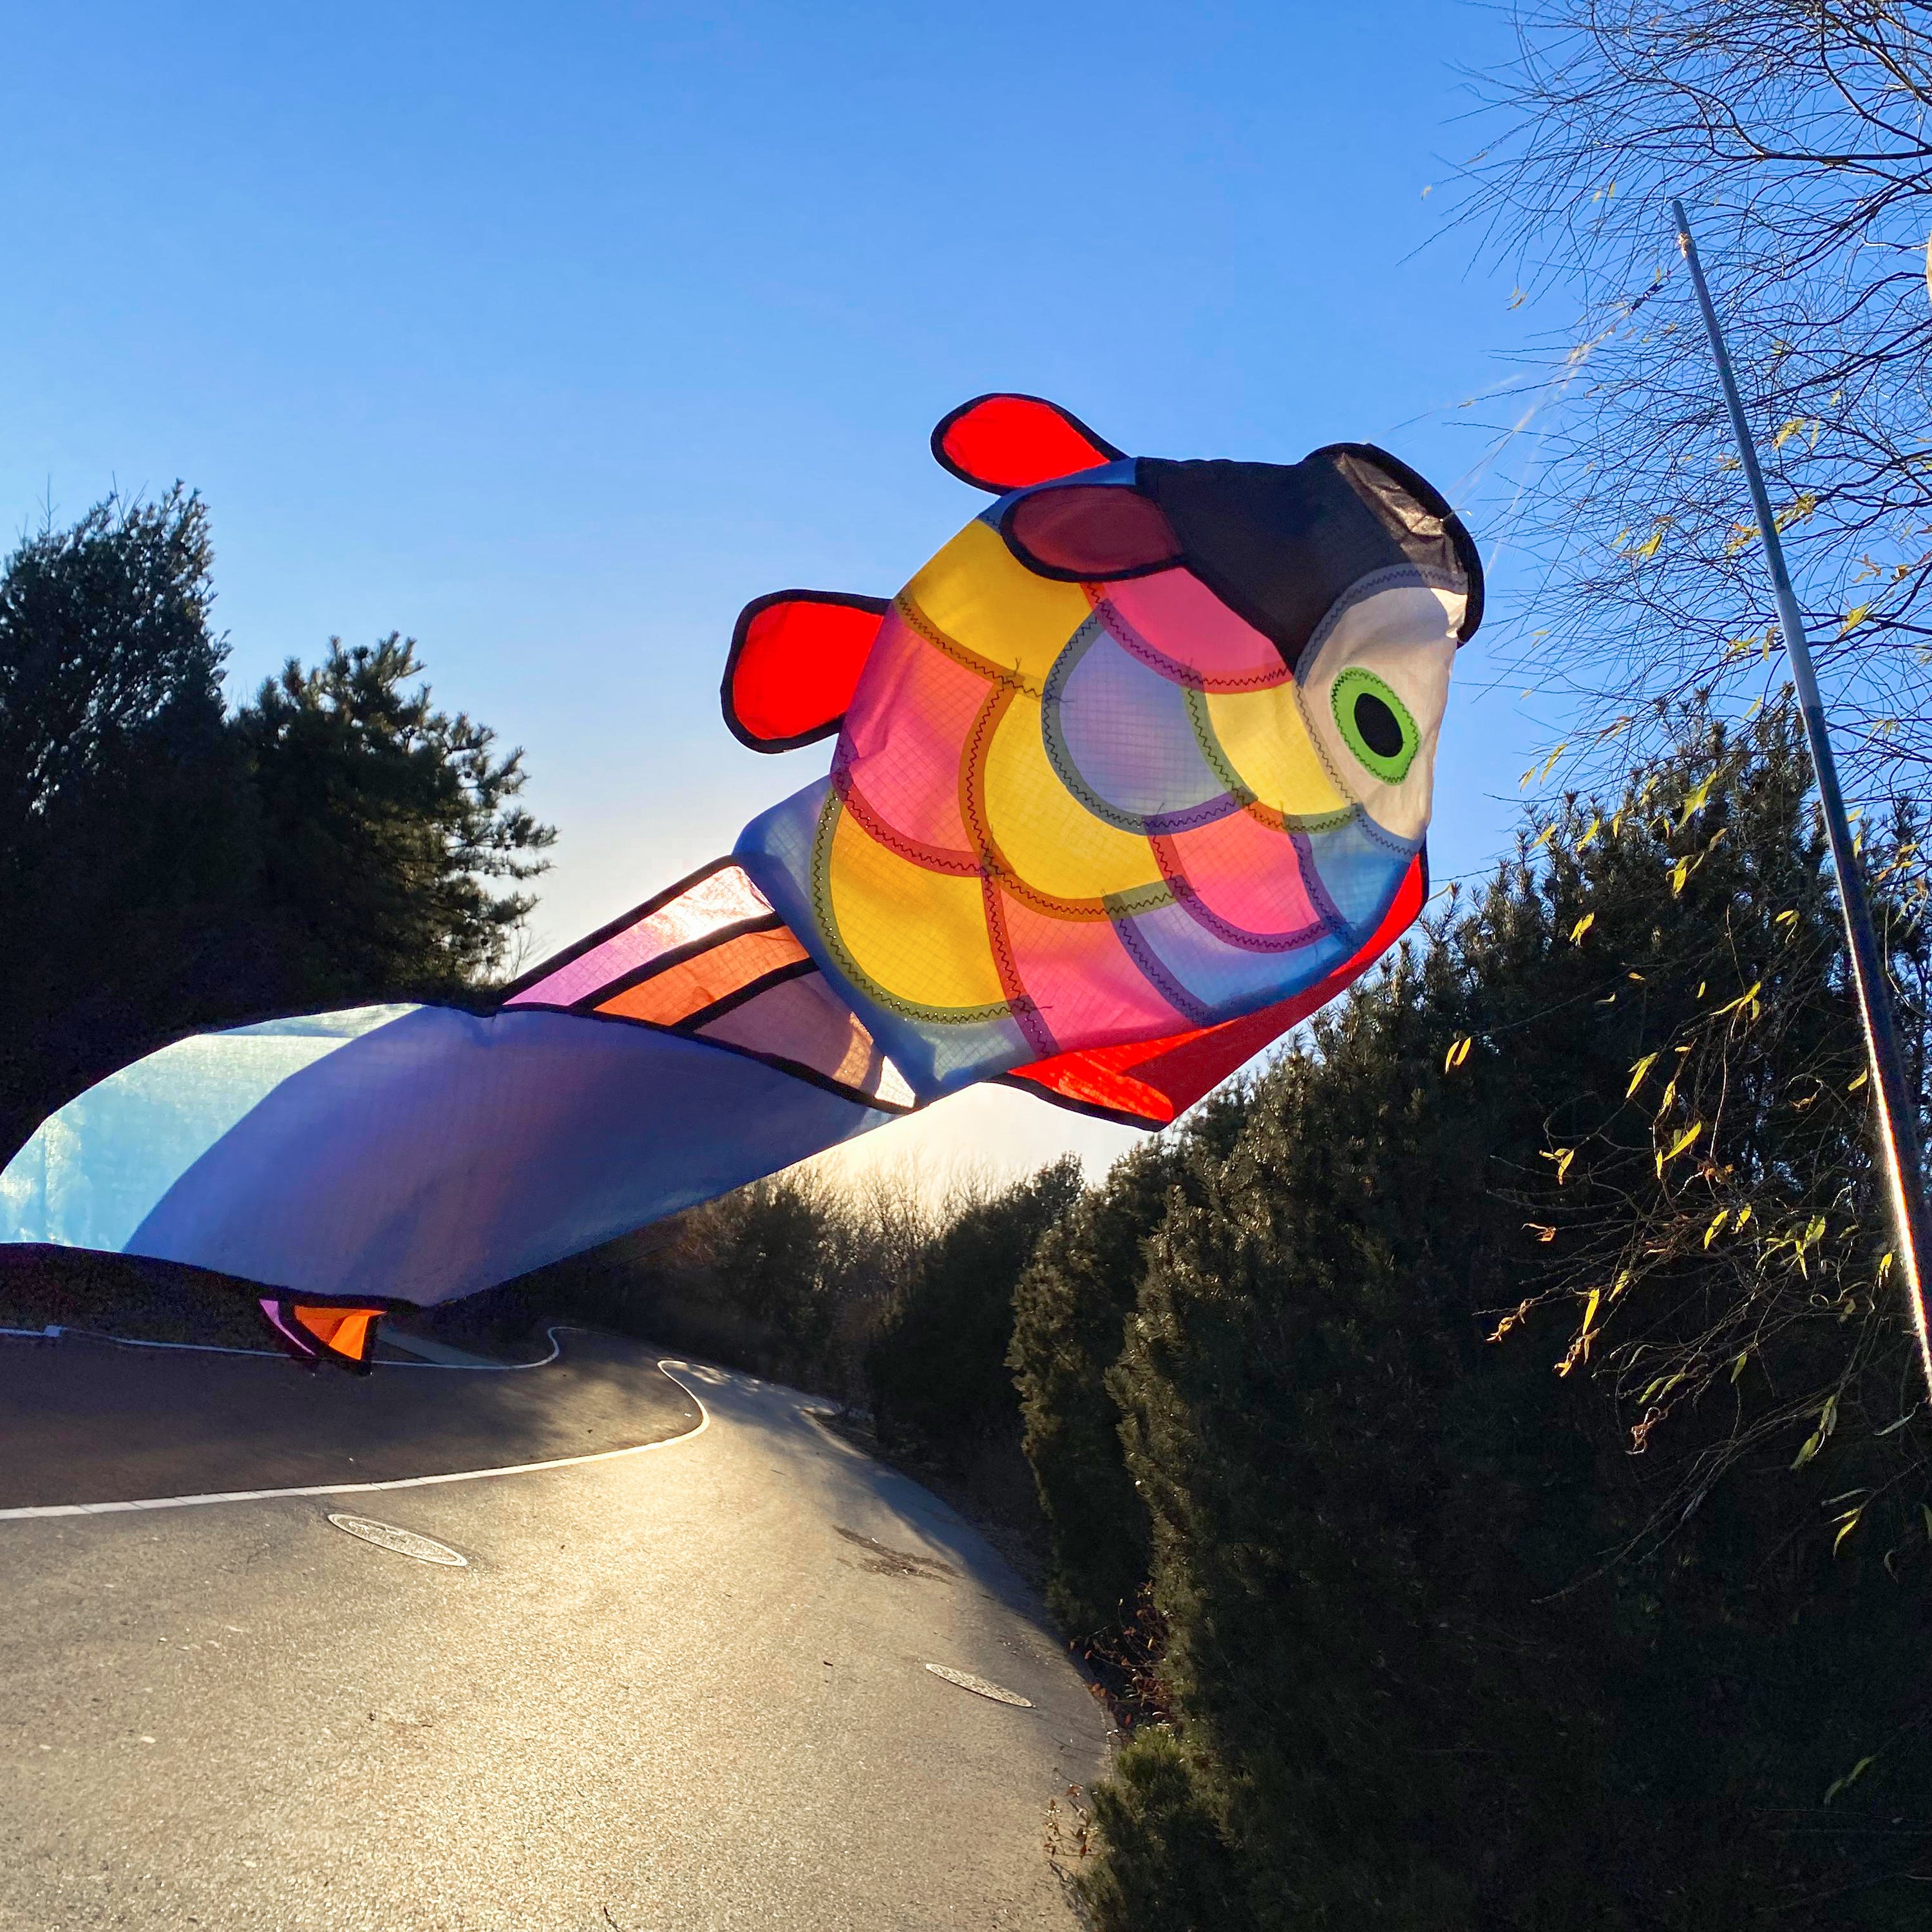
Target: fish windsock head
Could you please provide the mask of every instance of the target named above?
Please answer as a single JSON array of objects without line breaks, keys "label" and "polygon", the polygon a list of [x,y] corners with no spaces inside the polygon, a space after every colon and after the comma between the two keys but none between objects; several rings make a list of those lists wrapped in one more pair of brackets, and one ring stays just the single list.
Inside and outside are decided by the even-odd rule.
[{"label": "fish windsock head", "polygon": [[1319,448],[1297,465],[1123,458],[1006,494],[992,515],[1011,554],[1037,576],[1101,585],[1171,571],[1184,571],[1274,646],[1294,681],[1307,728],[1336,782],[1379,827],[1400,837],[1419,839],[1430,819],[1435,752],[1454,652],[1480,623],[1484,583],[1479,555],[1465,526],[1435,488],[1400,460],[1370,445],[1340,444]]},{"label": "fish windsock head", "polygon": [[1004,393],[977,398],[943,419],[932,439],[940,462],[994,498],[889,602],[787,592],[747,608],[726,676],[726,713],[745,741],[770,749],[837,731],[830,776],[748,826],[740,856],[923,1100],[993,1074],[1138,1042],[1178,1040],[1267,1012],[1292,1024],[1382,952],[1420,906],[1436,749],[1455,650],[1480,621],[1483,577],[1475,547],[1448,503],[1401,461],[1367,445],[1334,444],[1289,465],[1132,458],[1041,398]]}]

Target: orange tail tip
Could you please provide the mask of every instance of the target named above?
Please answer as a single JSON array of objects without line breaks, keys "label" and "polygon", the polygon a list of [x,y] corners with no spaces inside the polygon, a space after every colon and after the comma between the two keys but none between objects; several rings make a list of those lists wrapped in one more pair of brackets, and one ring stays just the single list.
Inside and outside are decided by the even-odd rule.
[{"label": "orange tail tip", "polygon": [[371,1370],[379,1321],[388,1308],[358,1304],[313,1302],[265,1298],[259,1303],[263,1314],[284,1347],[298,1360],[313,1367],[326,1359],[355,1373],[367,1374]]}]

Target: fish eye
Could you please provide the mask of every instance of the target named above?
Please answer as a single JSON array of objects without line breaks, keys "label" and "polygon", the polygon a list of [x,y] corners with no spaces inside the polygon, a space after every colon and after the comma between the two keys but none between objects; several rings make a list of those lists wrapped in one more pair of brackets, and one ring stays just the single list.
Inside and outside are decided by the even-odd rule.
[{"label": "fish eye", "polygon": [[1335,718],[1343,738],[1360,761],[1376,777],[1388,783],[1399,783],[1406,775],[1420,745],[1420,734],[1412,716],[1396,694],[1381,679],[1360,667],[1351,667],[1341,672],[1333,686],[1332,702]]}]

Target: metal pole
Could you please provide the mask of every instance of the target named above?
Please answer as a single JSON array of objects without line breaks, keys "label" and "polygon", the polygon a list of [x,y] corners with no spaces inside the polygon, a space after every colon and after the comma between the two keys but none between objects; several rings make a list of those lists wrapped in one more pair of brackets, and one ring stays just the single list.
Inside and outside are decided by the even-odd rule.
[{"label": "metal pole", "polygon": [[1856,994],[1865,1036],[1880,1152],[1895,1228],[1894,1258],[1901,1272],[1927,1388],[1932,1392],[1932,1337],[1928,1335],[1922,1262],[1932,1253],[1919,1143],[1916,1096],[1910,1090],[1864,879],[1845,811],[1803,621],[1790,580],[1781,544],[1721,332],[1681,200],[1672,199],[1679,248],[1688,266],[1723,389],[1737,447],[1757,517],[1815,773],[1847,932]]}]

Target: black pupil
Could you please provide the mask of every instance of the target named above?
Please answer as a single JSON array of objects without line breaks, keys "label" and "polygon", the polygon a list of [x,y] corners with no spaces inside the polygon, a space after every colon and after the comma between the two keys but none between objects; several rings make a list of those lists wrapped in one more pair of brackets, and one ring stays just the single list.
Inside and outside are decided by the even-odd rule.
[{"label": "black pupil", "polygon": [[1400,724],[1388,704],[1372,692],[1360,692],[1354,700],[1354,716],[1357,730],[1364,745],[1378,758],[1392,759],[1401,752],[1404,741]]}]

